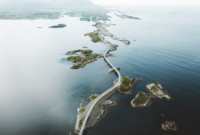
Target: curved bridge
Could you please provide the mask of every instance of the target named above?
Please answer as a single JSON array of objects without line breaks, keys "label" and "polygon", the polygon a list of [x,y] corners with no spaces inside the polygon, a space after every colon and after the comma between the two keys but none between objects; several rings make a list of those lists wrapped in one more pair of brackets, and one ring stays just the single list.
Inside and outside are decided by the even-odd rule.
[{"label": "curved bridge", "polygon": [[122,79],[120,74],[118,70],[109,62],[105,56],[106,56],[106,55],[109,51],[110,46],[105,42],[101,36],[102,27],[101,29],[100,27],[101,31],[99,32],[99,36],[104,44],[106,44],[107,48],[103,54],[103,56],[106,62],[114,69],[118,76],[118,82],[116,83],[110,88],[104,92],[95,99],[93,100],[95,100],[89,109],[85,117],[80,130],[79,133],[79,135],[83,135],[83,132],[85,128],[86,123],[90,114],[92,111],[92,110],[98,101],[107,94],[114,90],[121,85]]}]

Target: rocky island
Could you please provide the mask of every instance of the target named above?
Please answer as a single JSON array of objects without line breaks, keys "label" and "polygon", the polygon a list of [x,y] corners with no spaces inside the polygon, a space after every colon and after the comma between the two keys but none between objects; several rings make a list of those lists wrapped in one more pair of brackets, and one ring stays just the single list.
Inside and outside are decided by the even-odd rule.
[{"label": "rocky island", "polygon": [[147,107],[148,106],[151,104],[150,98],[148,96],[145,92],[139,91],[135,97],[131,102],[131,106],[135,108]]},{"label": "rocky island", "polygon": [[130,43],[131,42],[125,39],[121,39],[116,37],[112,34],[107,31],[109,30],[106,30],[103,26],[101,34],[104,36],[107,36],[113,39],[113,40],[117,40],[123,42],[125,44],[129,45]]},{"label": "rocky island", "polygon": [[[124,94],[132,94],[133,86],[133,85],[137,80],[133,78],[131,78],[127,76],[123,76],[122,79],[122,83],[118,88],[119,92],[123,93]],[[114,83],[118,81],[118,77],[114,82]]]},{"label": "rocky island", "polygon": [[160,83],[152,83],[147,85],[146,86],[146,87],[152,94],[161,99],[165,98],[165,99],[169,100],[173,100],[172,99],[166,91],[166,89],[165,91]]},{"label": "rocky island", "polygon": [[59,24],[57,25],[51,26],[48,28],[62,28],[68,26],[64,24]]},{"label": "rocky island", "polygon": [[178,129],[176,124],[173,120],[173,122],[171,122],[167,120],[166,120],[164,124],[161,125],[162,129],[166,131],[170,130],[174,131],[178,131]]},{"label": "rocky island", "polygon": [[76,56],[70,56],[66,58],[63,58],[63,60],[71,61],[72,63],[76,63],[72,65],[71,69],[77,69],[82,68],[86,66],[86,64],[93,62],[97,60],[96,58],[100,58],[103,57],[102,54],[92,53],[94,51],[87,49],[89,50],[83,50],[79,49],[81,50],[75,50],[67,52],[66,55],[72,55],[78,52],[80,52],[80,55]]}]

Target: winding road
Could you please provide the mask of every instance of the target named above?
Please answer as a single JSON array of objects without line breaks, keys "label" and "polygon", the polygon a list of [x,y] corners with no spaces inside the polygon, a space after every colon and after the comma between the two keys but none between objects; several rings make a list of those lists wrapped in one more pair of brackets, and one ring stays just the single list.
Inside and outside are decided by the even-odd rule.
[{"label": "winding road", "polygon": [[103,56],[106,62],[114,69],[118,76],[118,82],[116,83],[110,88],[105,91],[95,99],[93,100],[95,100],[91,106],[90,107],[88,111],[89,112],[87,112],[81,127],[80,132],[79,130],[79,135],[83,135],[83,132],[85,128],[86,123],[88,119],[88,118],[97,102],[103,97],[109,93],[115,90],[116,90],[116,88],[120,86],[122,81],[121,75],[120,74],[118,70],[109,62],[105,56],[106,56],[106,55],[109,51],[110,45],[109,45],[105,42],[101,36],[102,27],[101,29],[100,27],[101,31],[99,32],[99,36],[104,44],[108,47],[107,48],[103,54]]}]

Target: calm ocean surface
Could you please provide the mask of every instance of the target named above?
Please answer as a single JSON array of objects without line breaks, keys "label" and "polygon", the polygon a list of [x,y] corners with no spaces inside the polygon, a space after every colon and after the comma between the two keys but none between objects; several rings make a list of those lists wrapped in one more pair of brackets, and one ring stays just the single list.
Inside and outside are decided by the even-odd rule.
[{"label": "calm ocean surface", "polygon": [[[106,39],[119,45],[118,50],[110,52],[118,56],[109,59],[112,64],[121,68],[120,73],[131,77],[143,79],[134,84],[133,95],[124,95],[117,92],[110,98],[118,103],[116,106],[106,108],[108,109],[107,115],[98,124],[95,128],[89,130],[84,134],[91,135],[192,135],[196,135],[200,134],[199,128],[200,116],[200,41],[200,21],[199,16],[200,10],[196,7],[164,7],[160,8],[152,7],[130,7],[125,9],[142,20],[137,20],[121,19],[111,14],[112,18],[111,21],[117,25],[106,28],[117,37],[124,38],[131,41],[131,45],[126,45],[118,41],[114,41],[109,38]],[[65,16],[60,19],[52,20],[0,20],[0,135],[65,135],[74,130],[76,120],[77,108],[81,102],[87,104],[87,97],[94,92],[99,94],[111,87],[116,77],[116,74],[108,74],[107,71],[110,67],[101,59],[88,65],[82,69],[74,70],[70,70],[71,62],[61,60],[66,52],[75,49],[80,49],[85,46],[97,53],[102,53],[106,48],[105,44],[97,43],[92,43],[89,38],[83,35],[96,29],[91,26],[93,22],[82,22],[77,18]],[[146,108],[135,109],[131,107],[130,102],[135,96],[138,91],[142,91],[147,92],[145,85],[152,82],[160,82],[168,92],[175,99],[172,101],[152,99],[153,104]],[[161,125],[165,120],[176,121],[179,131],[175,132],[162,130]],[[58,24],[63,23],[67,24],[67,28],[57,29],[50,29],[49,26]],[[166,114],[162,118],[161,114]],[[36,27],[44,27],[40,29]]]}]

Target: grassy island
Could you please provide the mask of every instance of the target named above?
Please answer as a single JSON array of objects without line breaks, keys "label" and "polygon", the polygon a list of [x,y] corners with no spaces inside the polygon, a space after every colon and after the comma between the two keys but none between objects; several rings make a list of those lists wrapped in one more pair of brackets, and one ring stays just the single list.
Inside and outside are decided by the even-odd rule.
[{"label": "grassy island", "polygon": [[98,33],[92,32],[85,34],[91,38],[93,42],[97,42],[101,41],[101,38],[100,38]]},{"label": "grassy island", "polygon": [[[127,76],[123,76],[122,79],[122,83],[118,88],[118,90],[122,93],[127,94],[131,94],[132,86],[133,83],[136,82],[136,79],[131,78]],[[118,77],[114,82],[115,84],[118,80]]]},{"label": "grassy island", "polygon": [[131,105],[134,107],[144,107],[149,103],[149,99],[144,92],[140,91],[139,91],[135,97],[131,102]]},{"label": "grassy island", "polygon": [[71,63],[75,63],[76,64],[72,65],[71,69],[77,69],[82,68],[88,63],[95,61],[95,58],[102,56],[100,55],[102,54],[92,53],[93,51],[89,49],[85,50],[83,50],[79,49],[81,50],[76,50],[70,51],[67,53],[65,54],[68,55],[72,55],[76,53],[77,52],[81,52],[81,55],[74,56],[70,56],[66,58],[63,58],[63,60],[67,60],[73,62]]},{"label": "grassy island", "polygon": [[131,88],[130,83],[131,83],[131,79],[127,76],[123,76],[125,77],[122,77],[122,83],[120,87],[119,86],[120,91],[124,92],[128,92]]}]

